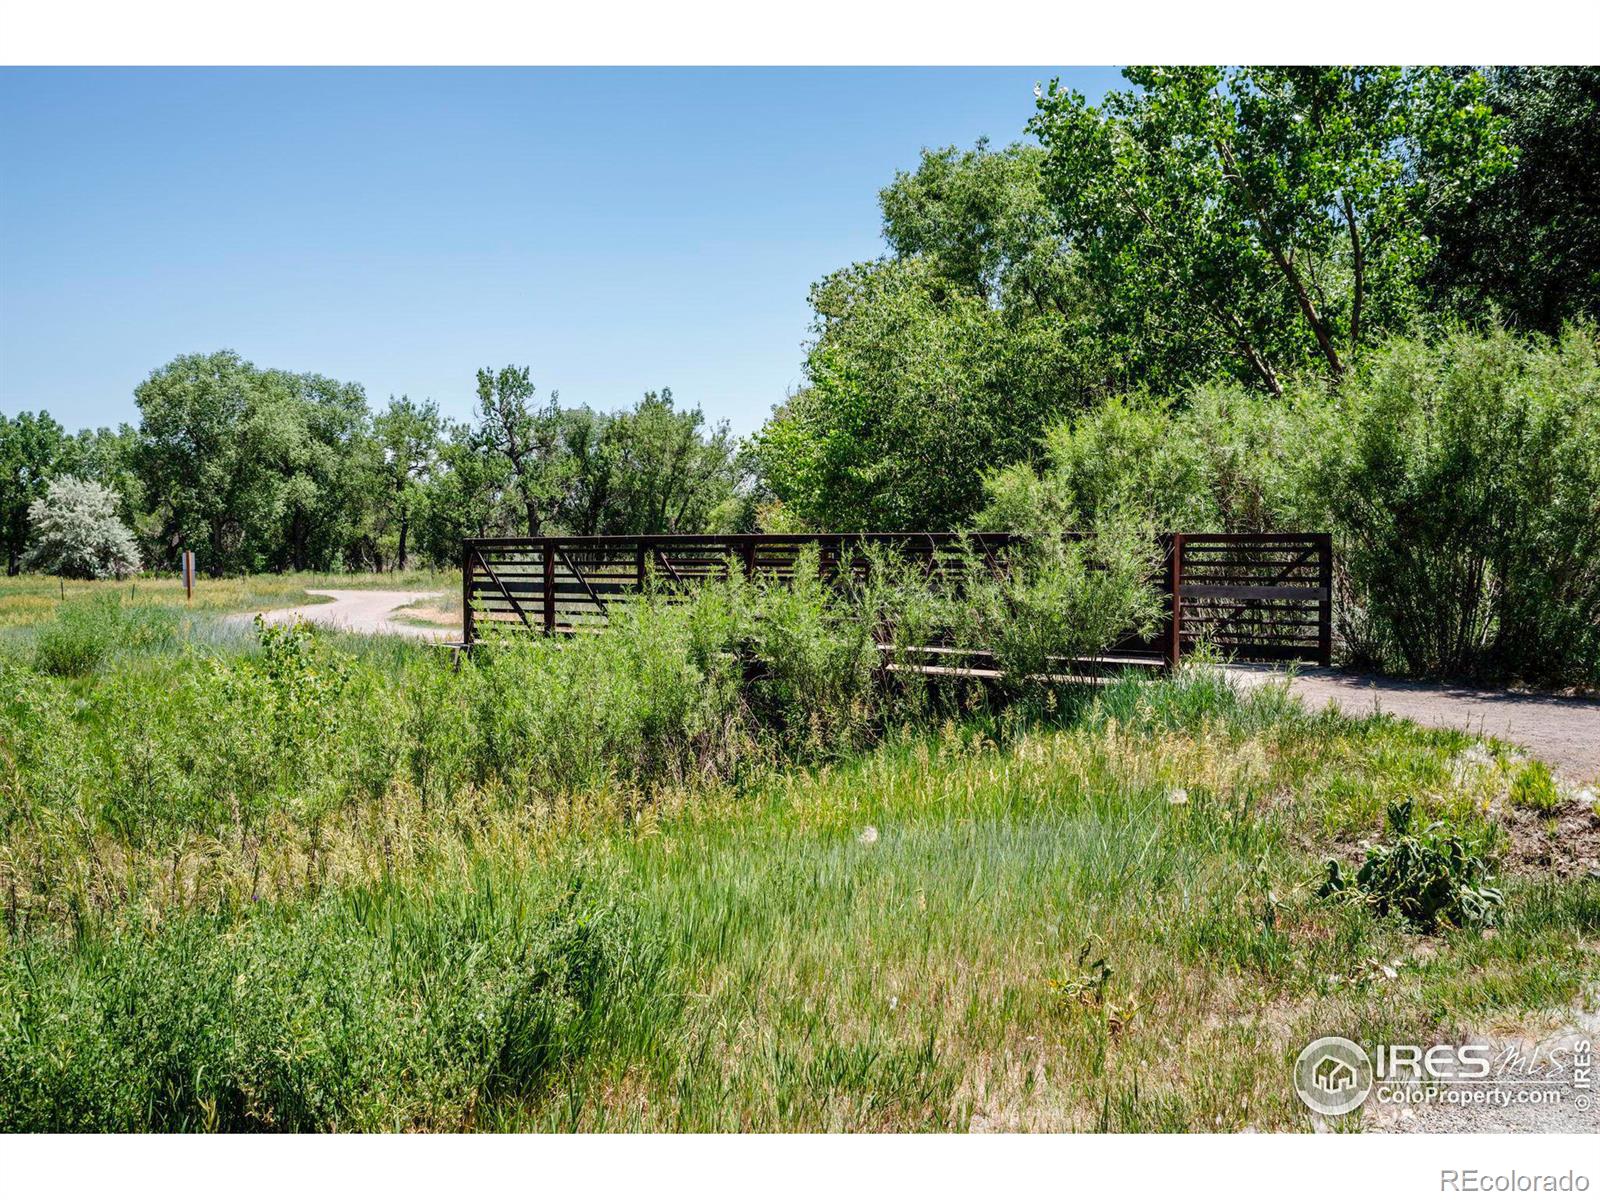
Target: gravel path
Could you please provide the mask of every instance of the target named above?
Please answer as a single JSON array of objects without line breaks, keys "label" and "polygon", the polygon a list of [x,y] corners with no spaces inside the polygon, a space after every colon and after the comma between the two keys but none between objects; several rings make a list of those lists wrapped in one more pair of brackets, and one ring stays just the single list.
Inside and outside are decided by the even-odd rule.
[{"label": "gravel path", "polygon": [[[1430,726],[1459,729],[1519,744],[1578,784],[1600,781],[1600,701],[1355,675],[1328,669],[1306,668],[1293,679],[1292,691],[1315,709],[1332,702],[1343,711],[1358,716],[1380,711]],[[1236,665],[1228,669],[1249,684],[1281,677],[1274,667]]]},{"label": "gravel path", "polygon": [[[260,615],[270,625],[287,625],[299,619],[327,627],[355,633],[397,635],[426,641],[444,641],[459,640],[459,631],[408,624],[390,619],[391,612],[443,594],[439,592],[410,592],[363,589],[307,589],[307,594],[330,597],[332,602],[273,610]],[[239,614],[227,619],[232,623],[249,624],[255,614]]]}]

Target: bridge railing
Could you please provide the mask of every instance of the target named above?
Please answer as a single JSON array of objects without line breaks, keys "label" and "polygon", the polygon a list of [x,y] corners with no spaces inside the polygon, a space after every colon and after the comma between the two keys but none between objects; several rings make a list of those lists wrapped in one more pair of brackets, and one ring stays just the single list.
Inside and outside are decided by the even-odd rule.
[{"label": "bridge railing", "polygon": [[[637,597],[652,580],[685,587],[738,570],[753,578],[791,579],[804,549],[814,546],[823,577],[865,569],[864,547],[891,548],[904,558],[925,563],[930,574],[961,570],[969,554],[977,554],[1000,570],[1010,549],[1028,538],[1016,533],[895,532],[843,534],[660,535],[465,539],[463,550],[464,642],[470,646],[490,630],[571,633],[603,624],[613,607]],[[1105,659],[1172,666],[1202,642],[1233,658],[1260,661],[1308,661],[1327,665],[1331,658],[1331,541],[1328,534],[1241,534],[1177,533],[1162,536],[1164,628],[1154,640],[1130,636],[1107,648]]]}]

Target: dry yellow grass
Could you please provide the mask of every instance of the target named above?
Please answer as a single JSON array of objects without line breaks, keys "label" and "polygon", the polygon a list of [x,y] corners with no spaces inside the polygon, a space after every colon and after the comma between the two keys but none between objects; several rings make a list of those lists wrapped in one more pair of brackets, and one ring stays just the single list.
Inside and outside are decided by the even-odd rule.
[{"label": "dry yellow grass", "polygon": [[386,588],[416,590],[439,588],[448,594],[459,590],[459,576],[451,572],[410,571],[390,574],[319,574],[313,573],[269,574],[198,580],[192,600],[186,599],[181,579],[171,575],[145,575],[126,580],[83,581],[31,574],[0,578],[0,629],[29,627],[51,620],[62,601],[112,593],[128,603],[152,604],[205,615],[258,611],[291,605],[326,602],[326,597],[308,596],[307,588]]}]

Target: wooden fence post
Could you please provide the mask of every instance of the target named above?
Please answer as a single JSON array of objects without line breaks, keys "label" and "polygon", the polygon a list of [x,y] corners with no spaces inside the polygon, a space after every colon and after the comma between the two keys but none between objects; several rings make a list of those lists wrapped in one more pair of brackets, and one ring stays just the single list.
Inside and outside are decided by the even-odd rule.
[{"label": "wooden fence post", "polygon": [[543,615],[544,631],[547,636],[553,635],[556,628],[556,578],[554,544],[552,538],[542,538],[543,570]]},{"label": "wooden fence post", "polygon": [[1318,663],[1324,667],[1331,667],[1332,653],[1332,613],[1333,567],[1332,534],[1326,533],[1316,535],[1319,569],[1319,587],[1322,593],[1318,606]]}]

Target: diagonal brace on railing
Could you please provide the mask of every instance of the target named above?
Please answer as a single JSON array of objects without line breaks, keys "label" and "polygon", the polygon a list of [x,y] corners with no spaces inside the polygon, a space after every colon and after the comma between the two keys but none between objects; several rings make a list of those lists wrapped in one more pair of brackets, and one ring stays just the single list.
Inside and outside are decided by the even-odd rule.
[{"label": "diagonal brace on railing", "polygon": [[527,628],[533,628],[532,623],[516,598],[506,586],[480,551],[475,548],[470,552],[477,560],[492,581],[517,614]]},{"label": "diagonal brace on railing", "polygon": [[573,561],[559,543],[552,542],[556,552],[572,574],[583,587],[591,600],[599,609],[602,615],[606,615],[608,611],[608,606],[574,564]]}]

